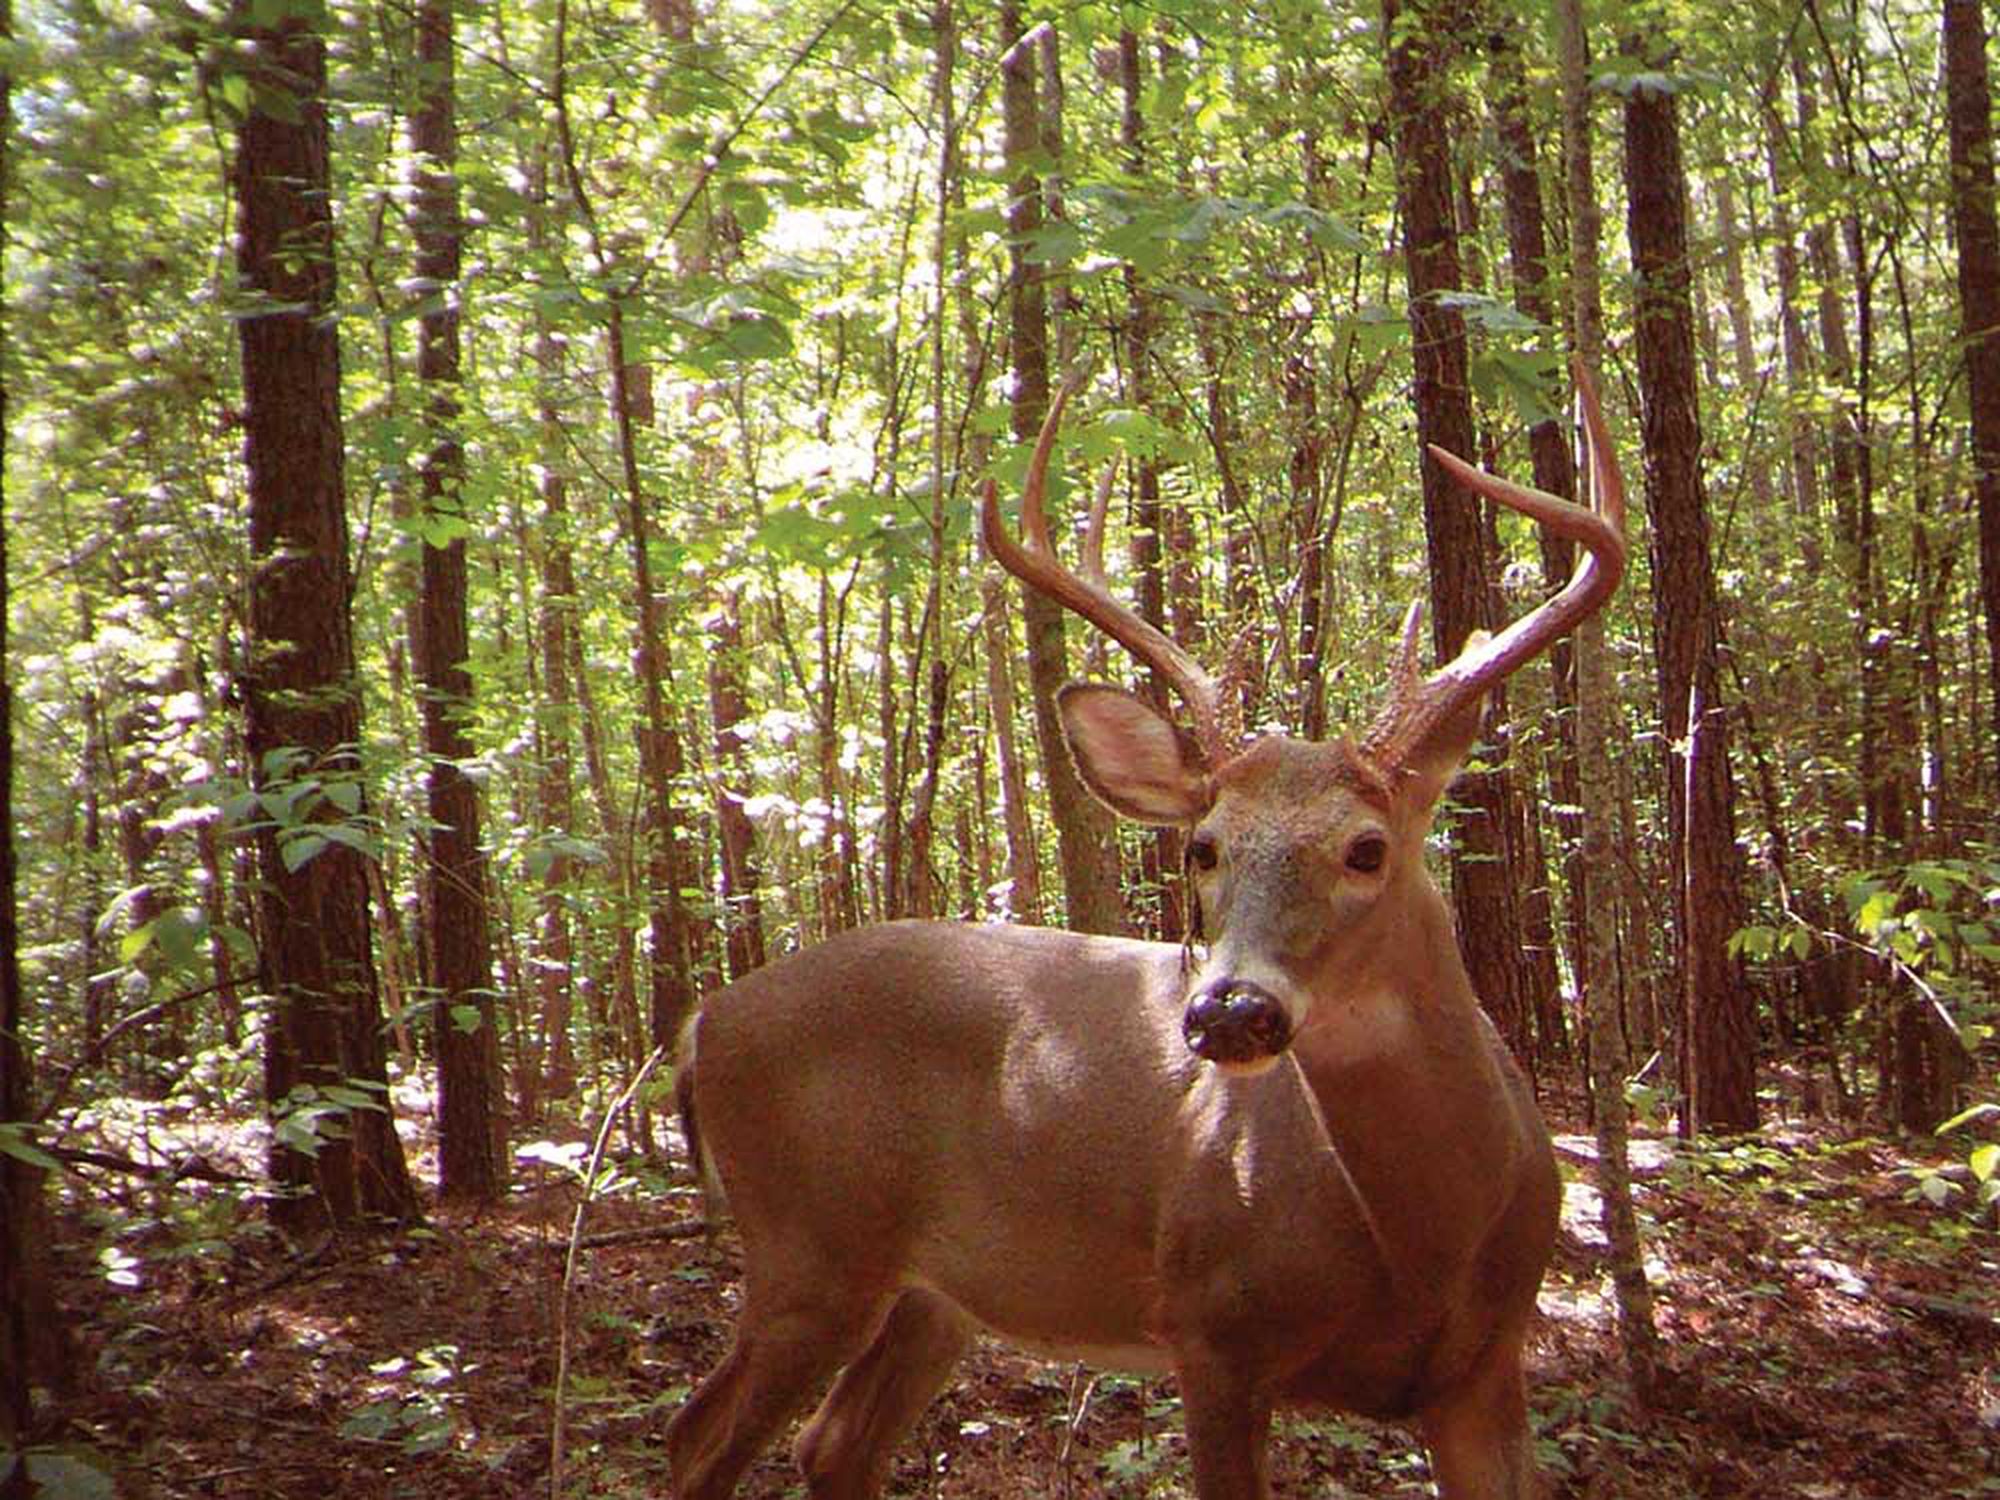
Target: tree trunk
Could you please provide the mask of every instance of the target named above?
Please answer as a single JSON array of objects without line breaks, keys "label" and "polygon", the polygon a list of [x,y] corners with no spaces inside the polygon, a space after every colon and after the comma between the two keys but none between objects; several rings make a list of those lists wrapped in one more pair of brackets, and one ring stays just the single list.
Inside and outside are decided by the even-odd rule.
[{"label": "tree trunk", "polygon": [[1948,108],[1953,222],[1958,248],[1958,281],[1978,511],[1980,597],[1988,652],[1988,706],[1992,716],[1989,752],[1996,783],[2000,783],[2000,227],[1996,226],[1994,145],[1986,29],[1980,0],[1943,0],[1943,46]]},{"label": "tree trunk", "polygon": [[708,689],[715,740],[715,806],[721,858],[721,891],[728,971],[732,980],[762,966],[766,957],[760,893],[761,876],[756,863],[755,828],[745,808],[747,773],[741,727],[749,715],[738,592],[727,586],[720,593],[709,623],[711,650],[708,665]]},{"label": "tree trunk", "polygon": [[[1702,475],[1687,234],[1686,188],[1674,94],[1643,85],[1632,88],[1625,102],[1625,162],[1631,254],[1639,285],[1636,342],[1641,393],[1655,611],[1654,636],[1664,740],[1672,749],[1666,800],[1679,940],[1678,975],[1689,1009],[1683,1034],[1683,1129],[1751,1130],[1757,1125],[1754,996],[1727,945],[1746,917],[1729,770],[1729,729],[1719,690],[1719,618]],[[1691,736],[1691,711],[1703,716]]]},{"label": "tree trunk", "polygon": [[[951,289],[956,239],[952,209],[961,196],[962,158],[953,82],[959,39],[958,25],[951,0],[939,0],[933,10],[934,42],[930,97],[940,144],[934,190],[936,225],[931,258],[931,317],[933,330],[928,371],[933,426],[929,454],[928,574],[923,615],[918,629],[919,658],[928,657],[923,768],[915,792],[908,826],[908,909],[918,917],[937,916],[941,884],[932,867],[938,796],[942,784],[951,695],[947,614],[950,607],[949,488],[946,457],[952,440],[947,424],[947,330],[951,325]],[[961,879],[975,857],[969,848],[959,848],[957,864]]]},{"label": "tree trunk", "polygon": [[[1619,956],[1617,882],[1607,874],[1619,865],[1615,827],[1621,802],[1611,748],[1620,731],[1616,691],[1601,614],[1586,620],[1575,635],[1576,761],[1583,865],[1606,874],[1571,891],[1584,925],[1579,971],[1598,1163],[1600,1205],[1628,1379],[1641,1405],[1650,1400],[1656,1388],[1658,1337],[1633,1199],[1629,1166],[1629,1107],[1625,1092],[1630,1066]],[[1555,13],[1563,131],[1564,177],[1570,236],[1571,312],[1582,367],[1595,379],[1602,352],[1598,241],[1602,231],[1591,145],[1587,34],[1580,0],[1558,0]]]},{"label": "tree trunk", "polygon": [[[1527,92],[1517,40],[1498,27],[1488,39],[1494,86],[1493,122],[1502,160],[1501,177],[1511,276],[1517,308],[1547,329],[1559,325],[1549,283],[1548,248],[1537,148],[1529,122]],[[1580,807],[1574,715],[1575,688],[1572,644],[1563,640],[1549,652],[1554,726],[1550,778],[1558,805],[1566,808]],[[1541,825],[1531,797],[1518,820],[1530,858],[1526,868],[1540,873],[1523,900],[1523,921],[1537,941],[1554,942],[1555,912],[1539,836]],[[1539,489],[1568,499],[1575,496],[1575,475],[1561,423],[1553,418],[1532,426],[1529,436],[1533,482]],[[1587,871],[1574,821],[1564,814],[1556,823],[1570,834],[1563,859],[1573,974],[1583,973]],[[1556,992],[1559,984],[1552,946],[1543,948],[1544,961],[1527,966],[1533,983],[1538,1038],[1544,1047],[1566,1050]],[[1567,581],[1574,563],[1574,545],[1538,527],[1544,581],[1553,590]]]},{"label": "tree trunk", "polygon": [[636,831],[612,787],[602,725],[582,648],[580,632],[571,631],[568,638],[571,683],[577,699],[579,736],[584,754],[586,776],[610,858],[611,905],[609,955],[611,975],[606,1007],[610,1024],[602,1029],[621,1040],[620,1053],[635,1067],[644,1055],[643,1029],[639,1023],[636,961],[634,951],[638,905]]},{"label": "tree trunk", "polygon": [[[1418,437],[1424,448],[1422,487],[1431,587],[1433,644],[1441,660],[1458,651],[1472,630],[1489,626],[1491,596],[1481,506],[1455,491],[1455,483],[1427,454],[1431,444],[1468,458],[1475,453],[1464,320],[1442,297],[1462,287],[1449,146],[1449,37],[1427,4],[1404,8],[1400,0],[1384,0],[1384,30],[1389,37],[1388,72],[1412,331]],[[1453,796],[1463,809],[1452,822],[1453,887],[1462,945],[1476,994],[1523,1062],[1531,1060],[1531,1038],[1521,994],[1518,958],[1521,946],[1506,862],[1508,820],[1504,771],[1497,768],[1462,778]],[[1497,692],[1488,714],[1499,710]]]},{"label": "tree trunk", "polygon": [[[1179,555],[1163,562],[1163,555],[1171,552],[1170,525],[1163,511],[1159,462],[1150,455],[1127,459],[1132,486],[1132,546],[1139,613],[1192,652],[1197,643],[1171,626],[1168,617],[1168,570],[1183,580],[1187,561]],[[1150,414],[1153,407],[1153,340],[1160,319],[1155,297],[1139,267],[1129,262],[1122,268],[1127,301],[1124,325],[1126,400],[1131,409]],[[1164,826],[1149,831],[1143,844],[1142,869],[1148,904],[1156,903],[1149,936],[1178,943],[1185,935],[1186,921],[1181,902],[1182,830]],[[1121,112],[1120,138],[1124,168],[1133,183],[1144,183],[1147,163],[1142,106],[1142,61],[1138,33],[1125,27],[1118,37],[1118,70]],[[1179,710],[1158,671],[1149,671],[1141,690],[1162,714],[1171,717]]]},{"label": "tree trunk", "polygon": [[[538,602],[542,679],[535,738],[538,766],[537,817],[542,835],[573,836],[577,817],[572,756],[575,707],[570,666],[578,607],[568,500],[568,476],[559,391],[563,376],[561,348],[549,317],[538,305],[533,353],[536,368],[540,581]],[[575,981],[575,947],[566,893],[575,878],[575,861],[566,854],[552,852],[539,885],[536,954],[541,1062],[538,1092],[543,1101],[569,1097],[577,1082],[572,1034]],[[548,246],[553,215],[548,191],[546,148],[538,143],[532,169],[535,191],[529,224],[531,249],[541,253]]]},{"label": "tree trunk", "polygon": [[[258,946],[263,992],[270,996],[264,1089],[276,1123],[269,1169],[279,1188],[272,1215],[288,1231],[353,1226],[365,1216],[414,1219],[418,1205],[390,1115],[376,979],[369,937],[365,851],[353,846],[363,791],[355,751],[361,740],[350,614],[351,583],[343,483],[324,42],[304,20],[292,16],[276,27],[243,26],[244,62],[256,79],[234,162],[239,274],[258,303],[240,317],[252,575],[246,674],[247,749],[259,791],[287,806],[287,827],[259,830]],[[311,1130],[317,1151],[299,1150],[299,1132]],[[281,103],[264,109],[253,102],[267,95]]]},{"label": "tree trunk", "polygon": [[[46,1251],[47,1210],[42,1171],[13,1152],[0,1152],[0,1453],[24,1451],[35,1435],[32,1385],[57,1373],[47,1359],[64,1326],[52,1307]],[[0,1128],[17,1148],[31,1143],[24,1133],[31,1114],[31,1061],[19,960],[16,845],[13,806],[13,662],[8,650],[9,588],[6,506],[0,503]],[[0,252],[5,252],[11,200],[14,133],[11,112],[11,68],[0,62]],[[0,1479],[0,1495],[7,1500],[26,1500],[30,1490],[24,1465],[15,1464],[11,1475]],[[9,410],[6,364],[0,361],[0,459],[5,457]],[[0,41],[13,37],[11,0],[0,0]],[[0,353],[6,352],[6,324],[0,319]]]},{"label": "tree trunk", "polygon": [[[417,14],[417,106],[411,117],[411,145],[418,159],[415,213],[416,271],[428,297],[419,321],[418,371],[429,448],[420,465],[423,512],[419,624],[412,652],[421,689],[430,823],[423,879],[429,981],[434,986],[433,1035],[438,1071],[439,1182],[443,1198],[485,1203],[497,1199],[505,1182],[505,1125],[493,988],[487,883],[477,791],[463,767],[475,751],[466,725],[472,712],[462,449],[459,439],[461,226],[458,214],[453,22],[449,0],[424,0]],[[451,531],[442,547],[430,538]]]},{"label": "tree trunk", "polygon": [[[1023,599],[1034,716],[1047,800],[1063,869],[1068,926],[1083,932],[1122,933],[1128,930],[1119,885],[1118,843],[1112,816],[1085,789],[1068,756],[1053,698],[1067,675],[1062,607],[1032,590]],[[1047,316],[1042,269],[1028,258],[1027,244],[1042,222],[1040,185],[1029,163],[1040,144],[1037,104],[1036,60],[1031,48],[1019,46],[1023,32],[1019,0],[1005,0],[1000,9],[1001,43],[1007,52],[1002,74],[1006,156],[1012,188],[1007,220],[1013,241],[1009,282],[1010,336],[1015,385],[1012,407],[1013,432],[1018,441],[1031,444],[1039,433],[1049,399]]]}]

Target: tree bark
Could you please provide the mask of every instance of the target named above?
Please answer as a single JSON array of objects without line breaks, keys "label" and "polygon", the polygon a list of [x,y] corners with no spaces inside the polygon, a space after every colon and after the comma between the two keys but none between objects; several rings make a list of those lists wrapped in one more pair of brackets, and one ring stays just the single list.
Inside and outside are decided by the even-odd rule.
[{"label": "tree bark", "polygon": [[721,882],[726,960],[732,980],[762,966],[766,958],[755,828],[745,808],[748,773],[741,728],[750,712],[745,675],[739,594],[732,586],[721,589],[709,623],[711,650],[708,666],[708,687],[715,742],[715,804],[721,859]]},{"label": "tree bark", "polygon": [[[343,478],[324,41],[296,15],[273,27],[241,26],[245,62],[259,84],[240,130],[233,175],[239,220],[238,268],[252,305],[237,319],[242,356],[252,575],[246,674],[247,748],[258,790],[287,808],[288,839],[269,825],[259,831],[258,942],[263,992],[271,996],[265,1058],[265,1097],[280,1127],[298,1127],[325,1110],[344,1128],[320,1135],[317,1152],[300,1151],[280,1128],[272,1140],[273,1217],[287,1231],[353,1226],[367,1216],[414,1219],[418,1203],[391,1120],[362,850],[339,840],[358,833],[360,710],[352,644],[351,583]],[[254,104],[265,92],[284,103],[273,110]],[[314,852],[319,827],[335,835]],[[354,1089],[364,1090],[365,1107],[348,1102]]]},{"label": "tree bark", "polygon": [[[1516,307],[1547,329],[1559,327],[1550,285],[1549,256],[1537,146],[1529,123],[1527,91],[1517,39],[1498,26],[1489,35],[1488,51],[1494,85],[1492,115],[1501,156],[1501,177],[1510,271]],[[1558,804],[1566,808],[1580,807],[1575,724],[1575,673],[1572,643],[1562,640],[1549,651],[1554,727],[1550,777]],[[1530,852],[1527,868],[1540,874],[1523,900],[1524,924],[1537,942],[1554,943],[1554,906],[1539,836],[1540,824],[1532,798],[1522,798],[1523,844]],[[1553,418],[1530,427],[1529,438],[1533,483],[1544,492],[1574,498],[1575,473],[1561,423]],[[1588,872],[1574,822],[1565,814],[1556,823],[1570,834],[1563,859],[1573,974],[1583,972]],[[1542,1046],[1565,1050],[1553,952],[1545,948],[1545,961],[1528,967],[1535,989],[1536,1032]],[[1574,563],[1574,546],[1545,528],[1537,528],[1544,581],[1552,591],[1567,581]]]},{"label": "tree bark", "polygon": [[[47,1208],[42,1171],[15,1153],[0,1152],[0,1452],[22,1452],[36,1434],[32,1384],[53,1374],[45,1365],[63,1326],[52,1304],[46,1253]],[[13,808],[13,662],[8,650],[9,588],[6,506],[0,502],[0,1131],[24,1130],[31,1117],[31,1059],[19,960],[16,847]],[[0,61],[0,254],[6,249],[14,147],[10,67]],[[0,1498],[26,1500],[30,1490],[24,1465],[15,1465],[13,1475],[0,1480]],[[7,379],[0,373],[0,459],[5,457],[9,408]],[[0,0],[0,41],[13,37],[11,0]],[[0,318],[0,354],[6,353],[7,325]],[[17,1134],[14,1145],[30,1143]]]},{"label": "tree bark", "polygon": [[[1636,340],[1641,393],[1655,611],[1654,637],[1664,741],[1672,750],[1666,800],[1679,941],[1678,974],[1689,1008],[1683,1035],[1683,1129],[1751,1130],[1757,1125],[1755,998],[1727,944],[1745,920],[1741,859],[1735,841],[1733,792],[1729,777],[1729,727],[1719,692],[1720,625],[1702,474],[1687,230],[1686,186],[1674,95],[1642,84],[1628,93],[1624,112],[1628,234],[1639,287]],[[1704,715],[1698,726],[1691,725],[1690,711]],[[1695,772],[1682,774],[1691,755]]]},{"label": "tree bark", "polygon": [[[1169,568],[1185,593],[1186,558],[1172,554],[1171,526],[1163,510],[1159,463],[1150,455],[1127,459],[1132,491],[1132,546],[1139,613],[1192,652],[1198,644],[1168,622]],[[1126,292],[1124,331],[1127,403],[1135,410],[1151,413],[1153,405],[1153,342],[1160,318],[1155,296],[1139,267],[1129,262],[1121,269]],[[1179,942],[1187,929],[1180,894],[1183,833],[1179,828],[1165,827],[1149,830],[1141,860],[1147,896],[1155,905],[1150,937]],[[1142,62],[1139,35],[1128,26],[1119,33],[1120,139],[1124,168],[1134,184],[1145,181],[1147,156],[1142,105]],[[1158,671],[1149,671],[1142,690],[1159,712],[1171,718],[1178,709]]]},{"label": "tree bark", "polygon": [[492,972],[487,880],[477,790],[463,767],[475,751],[467,726],[472,710],[462,449],[459,434],[461,226],[458,209],[453,20],[450,0],[423,0],[417,15],[417,106],[411,117],[411,143],[418,160],[414,222],[417,274],[427,300],[419,321],[418,372],[429,449],[419,466],[425,533],[456,532],[441,546],[427,539],[421,549],[420,607],[413,657],[421,686],[429,821],[424,903],[429,981],[434,986],[433,1037],[439,1075],[439,1191],[444,1199],[486,1203],[497,1199],[505,1183],[505,1131]]},{"label": "tree bark", "polygon": [[[1067,675],[1062,607],[1031,590],[1022,598],[1035,723],[1049,811],[1055,827],[1064,882],[1068,926],[1083,932],[1122,933],[1128,930],[1119,885],[1118,844],[1112,817],[1086,790],[1070,761],[1053,698]],[[1041,188],[1029,161],[1040,144],[1034,49],[1019,45],[1024,31],[1019,0],[1005,0],[1000,9],[1000,41],[1007,51],[1003,71],[1005,144],[1011,187],[1008,221],[1012,242],[1008,300],[1014,387],[1012,422],[1016,440],[1032,444],[1039,432],[1049,400],[1048,335],[1043,273],[1028,256],[1028,242],[1042,223]]]},{"label": "tree bark", "polygon": [[1985,23],[1980,0],[1943,0],[1943,41],[1949,127],[1952,215],[1958,250],[1958,281],[1978,513],[1980,599],[1987,643],[1988,705],[1992,717],[1989,753],[1996,781],[2000,783],[2000,226],[1996,225],[1993,116]]},{"label": "tree bark", "polygon": [[[566,456],[558,393],[563,376],[561,347],[547,312],[537,308],[533,354],[536,369],[540,582],[538,609],[542,683],[535,730],[538,766],[537,815],[542,835],[574,833],[577,814],[573,766],[575,703],[569,664],[577,625],[577,586],[574,574]],[[575,878],[575,861],[566,854],[551,854],[538,893],[536,964],[541,1051],[538,1093],[543,1100],[568,1097],[576,1084],[576,1059],[571,1035],[575,992],[575,946],[566,893]],[[538,260],[549,244],[552,219],[545,144],[537,143],[532,171],[536,198],[529,222],[530,244]]]},{"label": "tree bark", "polygon": [[[1442,298],[1462,286],[1449,145],[1449,53],[1455,41],[1430,5],[1384,0],[1384,32],[1390,38],[1388,73],[1412,332],[1418,437],[1424,448],[1422,483],[1431,590],[1433,644],[1440,660],[1454,654],[1473,630],[1490,626],[1492,595],[1481,506],[1455,491],[1454,481],[1427,454],[1432,444],[1464,457],[1476,453],[1468,377],[1468,354],[1463,317]],[[1462,945],[1476,994],[1522,1061],[1531,1061],[1531,1041],[1519,974],[1519,927],[1509,884],[1505,771],[1497,768],[1461,778],[1452,796],[1461,808],[1451,823],[1453,888]]]},{"label": "tree bark", "polygon": [[[1600,1206],[1628,1381],[1642,1406],[1652,1398],[1657,1384],[1658,1336],[1632,1192],[1629,1158],[1630,1112],[1625,1090],[1630,1071],[1619,947],[1617,881],[1608,875],[1619,863],[1616,827],[1621,802],[1611,747],[1620,732],[1616,685],[1605,640],[1605,618],[1601,613],[1585,621],[1575,636],[1576,758],[1582,861],[1587,869],[1607,873],[1571,891],[1584,923],[1579,970],[1598,1166]],[[1555,15],[1563,133],[1564,183],[1569,228],[1571,318],[1582,368],[1595,380],[1602,352],[1598,241],[1602,231],[1591,142],[1587,36],[1580,0],[1557,0]]]}]

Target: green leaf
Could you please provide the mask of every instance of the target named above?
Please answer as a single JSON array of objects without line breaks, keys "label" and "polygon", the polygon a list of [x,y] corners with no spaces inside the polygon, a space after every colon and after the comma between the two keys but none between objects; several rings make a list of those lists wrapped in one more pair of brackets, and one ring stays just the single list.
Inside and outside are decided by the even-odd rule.
[{"label": "green leaf", "polygon": [[2000,1167],[2000,1144],[1986,1143],[1976,1148],[1968,1155],[1967,1163],[1975,1178],[1984,1183],[1993,1177],[1996,1167]]},{"label": "green leaf", "polygon": [[1561,417],[1554,392],[1559,363],[1554,354],[1501,348],[1487,348],[1472,359],[1469,374],[1474,389],[1491,405],[1503,394],[1514,407],[1523,425],[1534,427]]},{"label": "green leaf", "polygon": [[1167,239],[1159,233],[1158,225],[1150,221],[1137,221],[1110,229],[1101,239],[1106,252],[1127,263],[1142,273],[1154,271],[1167,260],[1171,248]]},{"label": "green leaf", "polygon": [[2000,1117],[2000,1105],[1992,1102],[1979,1102],[1953,1116],[1936,1127],[1936,1133],[1941,1135],[1959,1128],[1975,1120]]},{"label": "green leaf", "polygon": [[1363,358],[1374,358],[1409,341],[1411,334],[1409,322],[1403,312],[1378,303],[1364,304],[1350,315],[1339,320],[1336,326],[1353,338],[1356,350]]},{"label": "green leaf", "polygon": [[1769,958],[1774,946],[1776,935],[1771,927],[1759,924],[1752,924],[1738,930],[1728,941],[1727,950],[1729,956],[1756,962]]},{"label": "green leaf", "polygon": [[60,1497],[64,1500],[117,1500],[118,1489],[110,1463],[94,1452],[76,1450],[30,1449],[24,1455],[32,1492],[46,1497]]},{"label": "green leaf", "polygon": [[1022,239],[1023,256],[1031,264],[1050,266],[1066,266],[1083,255],[1087,247],[1084,236],[1074,225],[1065,220],[1050,220]]},{"label": "green leaf", "polygon": [[280,845],[280,858],[287,873],[295,873],[328,847],[329,839],[319,832],[303,832],[283,840]]},{"label": "green leaf", "polygon": [[457,1004],[449,1007],[449,1014],[454,1028],[462,1034],[476,1034],[484,1023],[480,1008],[474,1005]]},{"label": "green leaf", "polygon": [[396,522],[397,529],[433,550],[446,550],[456,542],[474,536],[474,529],[462,515],[444,509],[432,508],[415,513]]},{"label": "green leaf", "polygon": [[33,1144],[30,1136],[35,1127],[27,1121],[0,1121],[0,1152],[44,1171],[58,1171],[62,1167],[59,1161]]}]

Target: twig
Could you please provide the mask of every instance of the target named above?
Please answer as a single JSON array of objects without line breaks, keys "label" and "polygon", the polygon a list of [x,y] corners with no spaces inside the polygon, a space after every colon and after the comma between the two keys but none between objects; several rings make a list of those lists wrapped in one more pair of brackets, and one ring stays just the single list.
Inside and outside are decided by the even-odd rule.
[{"label": "twig", "polygon": [[145,1163],[116,1153],[80,1148],[52,1145],[43,1149],[60,1161],[79,1166],[90,1166],[150,1180],[164,1179],[173,1182],[189,1179],[228,1184],[251,1184],[262,1180],[255,1177],[226,1171],[213,1166],[198,1155],[163,1163]]},{"label": "twig", "polygon": [[566,1253],[557,1306],[557,1368],[553,1385],[549,1493],[552,1500],[562,1500],[564,1492],[564,1449],[566,1434],[565,1392],[570,1350],[569,1304],[583,1241],[582,1227],[598,1181],[598,1171],[613,1123],[668,1052],[666,1043],[655,1047],[632,1078],[607,1107],[597,1129],[584,1173],[584,1190],[576,1206]]},{"label": "twig", "polygon": [[1071,1459],[1074,1444],[1088,1412],[1088,1407],[1098,1385],[1100,1377],[1093,1373],[1078,1392],[1078,1383],[1085,1367],[1077,1366],[1072,1369],[1070,1385],[1070,1410],[1058,1459],[1062,1476],[1062,1489],[1065,1497],[1070,1496],[1073,1477]]},{"label": "twig", "polygon": [[125,1033],[150,1023],[174,1007],[219,992],[228,981],[220,981],[195,989],[183,991],[148,1005],[121,1018],[108,1027],[63,1074],[48,1099],[34,1115],[35,1121],[46,1121],[66,1102],[73,1085],[84,1070],[104,1060],[112,1043]]},{"label": "twig", "polygon": [[276,1273],[237,1294],[232,1300],[237,1305],[258,1300],[276,1289],[302,1277],[325,1259],[336,1243],[334,1234],[328,1233],[321,1236],[310,1249],[292,1259]]},{"label": "twig", "polygon": [[[587,1249],[660,1241],[669,1241],[699,1237],[710,1232],[714,1225],[703,1216],[665,1224],[599,1232],[583,1236],[573,1242],[578,1248]],[[557,1248],[553,1243],[547,1243],[546,1248]]]}]

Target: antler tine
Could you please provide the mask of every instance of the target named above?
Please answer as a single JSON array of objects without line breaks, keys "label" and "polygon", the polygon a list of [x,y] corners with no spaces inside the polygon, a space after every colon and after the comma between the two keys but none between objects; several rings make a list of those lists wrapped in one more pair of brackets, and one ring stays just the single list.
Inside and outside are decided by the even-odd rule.
[{"label": "antler tine", "polygon": [[1490,475],[1432,444],[1428,451],[1465,488],[1524,514],[1583,547],[1582,554],[1569,580],[1557,594],[1492,637],[1475,636],[1457,656],[1420,683],[1413,683],[1414,633],[1406,622],[1403,650],[1387,705],[1364,739],[1365,748],[1392,766],[1398,764],[1436,728],[1602,607],[1621,579],[1625,561],[1623,484],[1597,394],[1587,371],[1579,361],[1575,370],[1593,509]]},{"label": "antler tine", "polygon": [[[1122,644],[1141,664],[1158,671],[1188,707],[1198,743],[1212,765],[1218,765],[1231,753],[1220,726],[1220,689],[1203,667],[1155,626],[1111,595],[1102,570],[1102,514],[1093,517],[1087,545],[1086,574],[1082,577],[1062,566],[1054,554],[1044,507],[1047,471],[1064,407],[1083,379],[1080,371],[1072,375],[1053,396],[1021,490],[1021,542],[1010,536],[1001,517],[997,486],[989,479],[982,495],[981,528],[985,544],[996,561],[1032,589],[1057,602]],[[1108,504],[1108,475],[1102,503]]]},{"label": "antler tine", "polygon": [[1103,549],[1108,511],[1117,472],[1115,463],[1107,466],[1098,480],[1084,535],[1081,577],[1092,586],[1108,592],[1109,586],[1103,560]]},{"label": "antler tine", "polygon": [[1573,360],[1576,394],[1576,412],[1581,431],[1584,463],[1580,466],[1587,476],[1592,506],[1619,535],[1622,547],[1626,514],[1626,499],[1622,475],[1618,465],[1598,392],[1580,355]]}]

